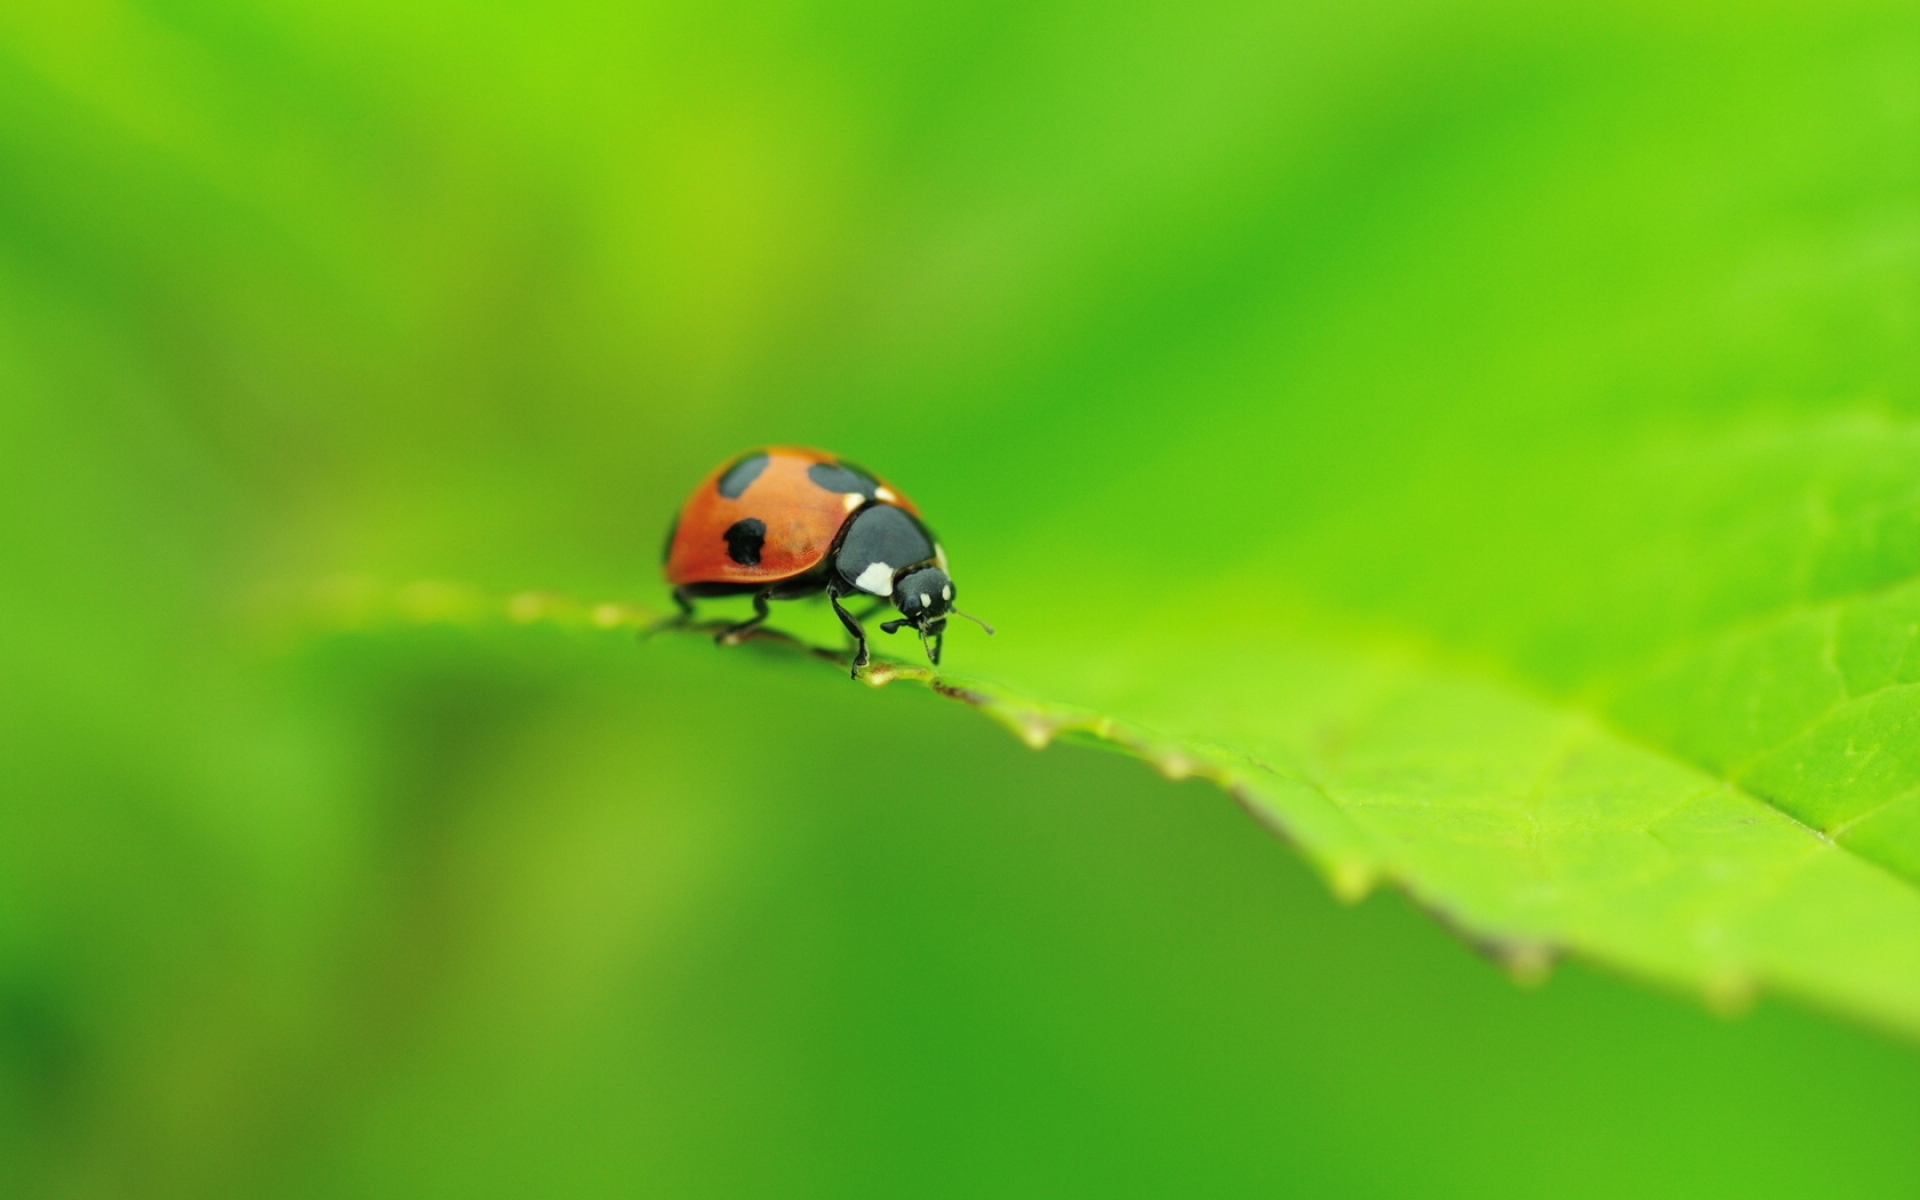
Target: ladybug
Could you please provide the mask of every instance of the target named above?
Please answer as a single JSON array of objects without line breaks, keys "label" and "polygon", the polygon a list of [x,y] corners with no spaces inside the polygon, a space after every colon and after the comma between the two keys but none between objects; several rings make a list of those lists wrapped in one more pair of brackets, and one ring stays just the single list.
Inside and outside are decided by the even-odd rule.
[{"label": "ladybug", "polygon": [[693,599],[751,593],[755,615],[722,631],[715,640],[730,643],[769,619],[768,601],[803,598],[823,592],[855,643],[853,675],[869,662],[867,637],[860,621],[841,604],[844,598],[863,594],[884,602],[862,615],[869,616],[889,600],[903,615],[880,626],[888,635],[909,624],[919,632],[928,660],[937,666],[949,613],[969,617],[992,634],[992,628],[954,607],[955,588],[947,572],[947,558],[910,500],[873,473],[818,450],[778,445],[752,451],[714,469],[691,493],[668,532],[663,573],[685,618],[694,617]]}]

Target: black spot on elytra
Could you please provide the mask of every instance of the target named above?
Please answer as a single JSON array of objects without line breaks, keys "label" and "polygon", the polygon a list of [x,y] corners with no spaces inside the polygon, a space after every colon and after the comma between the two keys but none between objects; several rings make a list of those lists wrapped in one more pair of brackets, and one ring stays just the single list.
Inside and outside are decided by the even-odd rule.
[{"label": "black spot on elytra", "polygon": [[724,537],[727,543],[729,558],[742,565],[751,566],[759,564],[765,539],[766,523],[754,518],[746,518],[736,522],[725,531]]},{"label": "black spot on elytra", "polygon": [[835,463],[817,463],[809,466],[807,472],[811,481],[825,490],[840,494],[858,494],[869,500],[873,499],[878,483],[868,474],[843,462]]},{"label": "black spot on elytra", "polygon": [[717,482],[717,491],[723,498],[738,499],[766,468],[769,462],[769,456],[763,452],[745,457],[726,470]]}]

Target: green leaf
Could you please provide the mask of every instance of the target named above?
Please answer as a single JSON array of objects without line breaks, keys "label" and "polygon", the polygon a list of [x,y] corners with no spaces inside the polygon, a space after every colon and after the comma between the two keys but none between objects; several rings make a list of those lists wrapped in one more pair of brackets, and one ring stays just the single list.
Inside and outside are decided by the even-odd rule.
[{"label": "green leaf", "polygon": [[1191,771],[1216,779],[1303,850],[1344,896],[1357,896],[1375,879],[1394,882],[1464,935],[1530,977],[1563,950],[1702,995],[1719,1007],[1740,1007],[1764,986],[1909,1032],[1920,1032],[1920,889],[1859,851],[1845,832],[1832,836],[1802,822],[1781,799],[1647,742],[1587,706],[1549,699],[1420,653],[1244,633],[1168,644],[1112,643],[1103,662],[1126,683],[1075,690],[1125,733],[1110,734],[1176,773]]},{"label": "green leaf", "polygon": [[[1920,717],[1920,694],[1894,680],[1913,670],[1920,586],[1895,585],[1738,623],[1727,635],[1683,644],[1609,700],[1561,697],[1445,659],[1431,645],[1350,631],[1304,608],[1244,615],[1235,625],[1192,623],[1196,597],[1132,615],[1126,628],[1089,629],[994,656],[995,676],[939,671],[883,656],[864,677],[874,686],[910,679],[977,708],[1038,749],[1060,738],[1105,744],[1146,759],[1171,778],[1201,777],[1218,785],[1307,856],[1342,898],[1357,901],[1378,883],[1394,884],[1525,982],[1543,978],[1554,957],[1570,952],[1738,1012],[1765,988],[1912,1036],[1920,1035],[1920,894],[1898,825],[1920,765],[1902,728]],[[610,629],[652,628],[659,619],[644,609],[528,593],[505,603],[449,585],[418,585],[390,597],[363,584],[334,594],[334,620],[552,621]],[[1829,547],[1901,512],[1861,495],[1858,518],[1818,526]],[[804,649],[842,671],[845,653],[771,633],[755,641]],[[702,637],[726,625],[693,626]]]},{"label": "green leaf", "polygon": [[[1523,471],[1490,472],[1432,541],[1453,551],[1422,563],[1389,541],[1382,552],[1431,585],[1422,640],[1391,650],[1390,634],[1258,609],[1235,620],[1229,636],[1168,641],[1180,624],[1146,618],[1096,651],[1106,677],[1071,693],[1103,711],[1207,742],[1272,766],[1234,780],[1337,881],[1377,876],[1396,881],[1467,934],[1527,963],[1562,948],[1732,1004],[1767,986],[1913,1033],[1920,1032],[1920,668],[1920,497],[1910,465],[1920,460],[1920,430],[1865,415],[1659,438]],[[1058,669],[1009,675],[1057,696]],[[1300,641],[1264,632],[1317,625],[1334,634]],[[1501,566],[1462,578],[1460,560]]]}]

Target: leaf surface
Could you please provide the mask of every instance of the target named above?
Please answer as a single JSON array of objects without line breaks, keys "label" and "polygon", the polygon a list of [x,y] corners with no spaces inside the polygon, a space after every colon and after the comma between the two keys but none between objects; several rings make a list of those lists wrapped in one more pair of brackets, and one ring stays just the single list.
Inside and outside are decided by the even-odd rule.
[{"label": "leaf surface", "polygon": [[[1857,625],[1862,639],[1894,637],[1883,611],[1909,591],[1903,586],[1835,602],[1836,614],[1809,608],[1737,632],[1650,675],[1610,703],[1556,697],[1448,660],[1408,637],[1357,636],[1302,608],[1212,630],[1183,621],[1193,598],[1157,613],[1135,613],[1130,628],[1021,648],[996,659],[997,675],[935,670],[882,655],[864,678],[875,686],[910,680],[977,708],[1038,749],[1059,738],[1104,744],[1145,759],[1171,778],[1200,777],[1217,784],[1306,856],[1343,899],[1358,900],[1379,883],[1397,886],[1524,982],[1543,978],[1555,957],[1569,952],[1738,1012],[1764,989],[1830,1008],[1908,1036],[1920,1036],[1920,889],[1850,804],[1834,804],[1865,774],[1898,777],[1899,759],[1880,750],[1842,779],[1805,744],[1830,745],[1808,730],[1833,720],[1856,726],[1843,698],[1792,733],[1772,735],[1769,755],[1802,764],[1802,775],[1761,786],[1671,731],[1654,739],[1663,700],[1696,728],[1748,729],[1768,696],[1838,655],[1833,638],[1799,634]],[[652,629],[660,619],[647,609],[528,594],[503,603],[463,588],[425,584],[392,596],[361,588],[335,598],[334,620],[555,621],[604,629]],[[754,641],[809,652],[842,671],[845,652],[773,633]],[[1878,706],[1898,742],[1900,685],[1887,684]],[[1700,672],[1718,680],[1759,675],[1752,687],[1701,691]]]}]

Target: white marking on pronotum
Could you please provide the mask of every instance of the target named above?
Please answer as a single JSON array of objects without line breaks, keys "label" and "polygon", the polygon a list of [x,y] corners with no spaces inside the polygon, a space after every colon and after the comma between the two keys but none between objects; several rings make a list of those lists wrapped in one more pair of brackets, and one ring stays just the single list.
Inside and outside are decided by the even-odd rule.
[{"label": "white marking on pronotum", "polygon": [[934,547],[936,555],[937,564],[943,572],[948,571],[947,560],[943,547],[937,542]]},{"label": "white marking on pronotum", "polygon": [[894,570],[888,563],[876,562],[865,568],[855,581],[855,585],[862,590],[878,596],[888,596],[891,592]]},{"label": "white marking on pronotum", "polygon": [[877,488],[874,494],[876,499],[884,503],[893,503],[897,500],[897,496],[890,489],[883,486]]},{"label": "white marking on pronotum", "polygon": [[857,493],[848,493],[843,496],[843,506],[849,513],[860,507],[865,498],[861,494]]},{"label": "white marking on pronotum", "polygon": [[953,589],[950,583],[942,587],[942,598],[948,601],[953,600]]},{"label": "white marking on pronotum", "polygon": [[925,608],[931,606],[931,597],[925,592],[919,594],[919,599],[921,607]]}]

